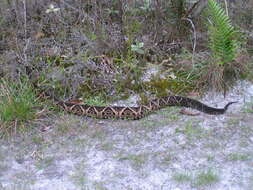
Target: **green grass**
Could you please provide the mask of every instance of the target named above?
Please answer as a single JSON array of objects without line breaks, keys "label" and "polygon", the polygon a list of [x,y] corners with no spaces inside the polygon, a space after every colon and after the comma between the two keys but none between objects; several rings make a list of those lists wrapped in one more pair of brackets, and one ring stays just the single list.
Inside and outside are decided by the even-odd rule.
[{"label": "green grass", "polygon": [[193,183],[194,186],[197,187],[201,187],[210,185],[218,182],[219,181],[219,177],[216,173],[211,170],[206,170],[208,171],[203,171],[198,174],[197,175],[194,180]]},{"label": "green grass", "polygon": [[172,177],[173,180],[179,183],[189,183],[193,185],[195,187],[202,187],[210,185],[218,182],[219,181],[219,177],[216,173],[209,169],[210,170],[198,172],[196,175],[194,175],[191,173],[186,172],[184,173],[175,173]]},{"label": "green grass", "polygon": [[92,96],[88,98],[87,98],[84,100],[86,104],[90,105],[99,106],[107,106],[107,104],[106,104],[104,99],[103,97],[99,95],[100,96]]},{"label": "green grass", "polygon": [[130,161],[132,166],[137,170],[141,169],[146,162],[147,160],[148,155],[144,153],[140,154],[134,154],[124,155],[126,156],[120,155],[118,156],[120,161],[122,161],[126,160]]},{"label": "green grass", "polygon": [[[1,79],[0,82],[0,130],[1,132],[6,131],[7,128],[10,129],[14,126],[15,126],[15,130],[17,130],[19,125],[20,127],[22,123],[32,120],[36,117],[36,111],[34,108],[39,105],[37,101],[36,100],[36,96],[31,85],[26,81],[28,80],[24,80],[20,82],[13,82],[6,80]],[[0,137],[4,134],[2,132],[2,134]]]},{"label": "green grass", "polygon": [[184,183],[191,182],[192,178],[192,176],[190,174],[186,173],[177,173],[173,175],[173,180],[174,180],[179,183]]},{"label": "green grass", "polygon": [[253,97],[251,97],[251,100],[245,104],[243,108],[242,109],[244,113],[253,113]]},{"label": "green grass", "polygon": [[199,126],[199,121],[194,121],[190,120],[186,122],[185,127],[181,129],[180,127],[180,129],[178,128],[176,129],[176,133],[181,133],[185,135],[189,141],[190,141],[197,138],[198,139],[206,137],[207,135],[205,130],[201,128],[200,124]]},{"label": "green grass", "polygon": [[252,157],[248,154],[238,153],[232,153],[228,155],[228,160],[233,161],[244,161],[252,159],[250,158]]},{"label": "green grass", "polygon": [[86,163],[82,162],[78,162],[80,163],[76,164],[74,172],[71,176],[71,178],[75,185],[79,186],[77,187],[82,187],[81,189],[85,189],[83,187],[85,187],[89,181],[87,177],[86,170],[87,172],[87,167]]},{"label": "green grass", "polygon": [[55,158],[50,156],[46,157],[42,159],[39,159],[36,164],[37,169],[41,170],[44,169],[45,169],[53,165],[55,160]]}]

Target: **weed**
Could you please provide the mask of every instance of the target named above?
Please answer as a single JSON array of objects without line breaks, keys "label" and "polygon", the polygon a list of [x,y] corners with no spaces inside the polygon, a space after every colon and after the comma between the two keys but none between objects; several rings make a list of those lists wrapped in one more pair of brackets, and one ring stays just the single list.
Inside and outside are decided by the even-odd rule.
[{"label": "weed", "polygon": [[136,44],[132,44],[131,47],[131,51],[136,52],[139,54],[144,54],[144,50],[142,49],[144,45],[144,43],[142,42],[136,42]]}]

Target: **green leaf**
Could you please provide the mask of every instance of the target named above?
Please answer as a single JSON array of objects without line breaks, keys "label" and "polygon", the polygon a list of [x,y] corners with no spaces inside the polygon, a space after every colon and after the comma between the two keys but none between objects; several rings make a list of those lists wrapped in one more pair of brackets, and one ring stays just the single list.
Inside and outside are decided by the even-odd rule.
[{"label": "green leaf", "polygon": [[219,63],[222,62],[222,64],[229,62],[234,59],[236,50],[236,41],[234,40],[236,33],[236,32],[229,18],[224,11],[215,0],[209,0],[208,3],[208,9],[210,16],[208,24],[209,32],[209,46],[212,51],[214,57],[222,61],[218,62],[217,64],[221,64]]}]

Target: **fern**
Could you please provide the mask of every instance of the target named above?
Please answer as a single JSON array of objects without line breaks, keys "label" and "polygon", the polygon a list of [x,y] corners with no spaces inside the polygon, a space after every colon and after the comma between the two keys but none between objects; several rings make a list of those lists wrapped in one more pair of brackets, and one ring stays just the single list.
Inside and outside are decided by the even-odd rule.
[{"label": "fern", "polygon": [[209,45],[215,59],[219,64],[223,64],[227,63],[231,61],[235,58],[236,50],[236,41],[235,39],[236,31],[231,23],[230,19],[229,18],[226,14],[225,12],[215,0],[209,0],[208,3],[208,8],[210,17],[209,18],[208,28],[209,30]]}]

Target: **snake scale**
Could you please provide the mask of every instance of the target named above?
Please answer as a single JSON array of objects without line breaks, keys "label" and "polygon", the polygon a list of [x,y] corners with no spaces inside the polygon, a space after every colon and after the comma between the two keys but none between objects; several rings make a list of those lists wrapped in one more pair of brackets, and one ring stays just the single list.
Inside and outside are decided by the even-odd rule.
[{"label": "snake scale", "polygon": [[61,101],[57,101],[56,104],[61,107],[66,111],[78,115],[82,115],[89,116],[97,118],[106,119],[116,118],[117,119],[134,119],[132,120],[140,119],[153,112],[159,109],[163,108],[167,106],[179,106],[192,108],[208,114],[215,115],[224,114],[230,105],[237,102],[230,102],[223,108],[218,108],[210,107],[196,100],[190,98],[179,96],[168,96],[164,97],[151,100],[149,103],[142,105],[134,107],[112,106],[93,106],[85,104],[78,104],[67,102]]}]

